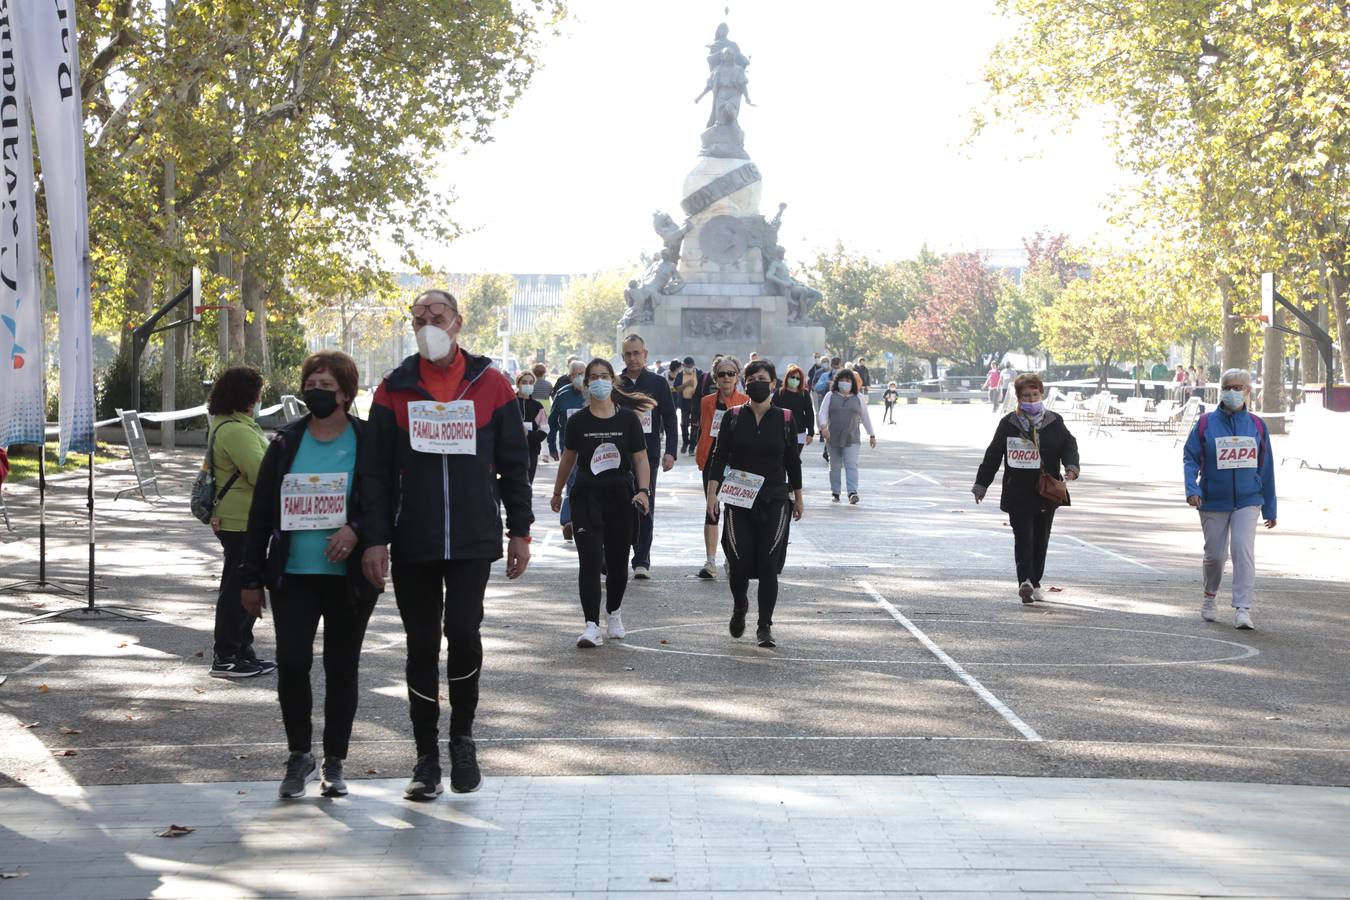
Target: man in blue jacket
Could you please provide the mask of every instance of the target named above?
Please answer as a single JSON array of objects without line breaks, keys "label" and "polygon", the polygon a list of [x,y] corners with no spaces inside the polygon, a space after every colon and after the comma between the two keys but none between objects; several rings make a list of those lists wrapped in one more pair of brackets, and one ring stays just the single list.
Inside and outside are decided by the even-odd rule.
[{"label": "man in blue jacket", "polygon": [[[569,365],[569,373],[572,380],[556,391],[548,422],[549,429],[548,436],[549,454],[553,461],[558,461],[561,453],[561,436],[565,434],[567,420],[578,410],[586,406],[587,400],[582,384],[586,363],[574,359]],[[568,497],[564,499],[559,517],[565,541],[571,541],[573,536],[570,502],[570,492],[575,480],[575,469],[567,484]]]},{"label": "man in blue jacket", "polygon": [[[625,338],[622,345],[622,354],[625,368],[620,377],[620,387],[625,391],[645,394],[657,401],[654,409],[640,413],[648,452],[650,475],[649,510],[639,517],[632,562],[635,580],[650,579],[650,553],[653,540],[657,474],[659,461],[659,471],[669,471],[674,466],[679,435],[673,398],[669,386],[663,377],[646,369],[648,353],[643,337],[633,332]],[[665,453],[660,454],[663,436]]]},{"label": "man in blue jacket", "polygon": [[1235,610],[1235,628],[1247,630],[1254,629],[1250,613],[1255,573],[1254,542],[1258,515],[1269,529],[1276,526],[1276,499],[1273,456],[1268,431],[1263,421],[1247,410],[1251,389],[1251,374],[1243,369],[1229,369],[1222,374],[1219,409],[1199,417],[1184,446],[1184,470],[1187,504],[1199,509],[1205,541],[1203,569],[1204,587],[1201,615],[1205,621],[1215,621],[1215,600],[1230,547],[1233,564],[1232,606]]}]

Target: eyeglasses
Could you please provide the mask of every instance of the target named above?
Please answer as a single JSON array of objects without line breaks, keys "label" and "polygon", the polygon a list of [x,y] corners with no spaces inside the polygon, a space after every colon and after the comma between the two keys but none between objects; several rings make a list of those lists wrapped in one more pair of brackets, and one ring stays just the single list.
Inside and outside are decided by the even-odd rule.
[{"label": "eyeglasses", "polygon": [[737,376],[737,372],[733,371],[724,371],[716,373],[716,378],[733,378]]},{"label": "eyeglasses", "polygon": [[443,316],[448,313],[453,314],[457,314],[457,310],[448,303],[441,301],[433,301],[428,303],[413,304],[410,308],[412,316],[421,318],[428,316]]}]

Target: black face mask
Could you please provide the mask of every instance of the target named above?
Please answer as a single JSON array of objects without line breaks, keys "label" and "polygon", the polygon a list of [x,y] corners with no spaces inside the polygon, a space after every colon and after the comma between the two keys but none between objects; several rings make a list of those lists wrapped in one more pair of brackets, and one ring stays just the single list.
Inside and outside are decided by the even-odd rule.
[{"label": "black face mask", "polygon": [[336,397],[336,391],[317,388],[311,388],[304,391],[302,397],[310,412],[317,418],[324,419],[333,414],[338,408],[338,403]]},{"label": "black face mask", "polygon": [[745,390],[748,397],[755,402],[764,402],[770,395],[772,390],[772,386],[770,382],[756,380],[746,383]]}]

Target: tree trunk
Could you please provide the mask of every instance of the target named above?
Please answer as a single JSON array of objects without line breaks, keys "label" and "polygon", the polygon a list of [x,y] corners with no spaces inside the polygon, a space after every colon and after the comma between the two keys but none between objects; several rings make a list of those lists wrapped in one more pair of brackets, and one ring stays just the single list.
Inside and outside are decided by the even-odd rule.
[{"label": "tree trunk", "polygon": [[1234,305],[1236,298],[1236,289],[1232,277],[1225,273],[1219,275],[1217,279],[1221,297],[1222,333],[1222,351],[1221,370],[1230,368],[1249,369],[1251,356],[1250,336],[1243,324],[1243,320],[1234,317]]},{"label": "tree trunk", "polygon": [[930,356],[927,358],[929,363],[931,372],[931,377],[935,380],[939,378],[938,371],[939,356]]},{"label": "tree trunk", "polygon": [[[1326,286],[1331,309],[1334,314],[1335,326],[1329,330],[1334,340],[1341,344],[1340,363],[1341,363],[1340,380],[1350,383],[1350,356],[1345,351],[1347,339],[1350,338],[1350,299],[1346,296],[1350,288],[1350,282],[1343,264],[1343,254],[1326,260],[1327,269]],[[1330,373],[1326,380],[1329,386],[1335,379]]]},{"label": "tree trunk", "polygon": [[[1263,380],[1261,412],[1266,415],[1283,412],[1286,408],[1284,390],[1284,334],[1275,328],[1264,329]],[[1285,420],[1282,416],[1272,419],[1267,419],[1266,423],[1271,433],[1282,435],[1285,431]],[[1286,324],[1287,312],[1281,308],[1276,310],[1273,325],[1282,326]]]},{"label": "tree trunk", "polygon": [[263,324],[264,317],[263,286],[252,258],[248,256],[244,262],[241,287],[243,314],[243,361],[263,371],[265,360]]},{"label": "tree trunk", "polygon": [[[1308,337],[1299,337],[1299,352],[1302,375],[1302,382],[1307,383],[1322,383],[1324,378],[1322,371],[1322,361],[1320,352],[1316,341]],[[1324,317],[1325,304],[1319,301],[1314,308],[1309,311],[1311,317],[1316,321],[1323,321]]]}]

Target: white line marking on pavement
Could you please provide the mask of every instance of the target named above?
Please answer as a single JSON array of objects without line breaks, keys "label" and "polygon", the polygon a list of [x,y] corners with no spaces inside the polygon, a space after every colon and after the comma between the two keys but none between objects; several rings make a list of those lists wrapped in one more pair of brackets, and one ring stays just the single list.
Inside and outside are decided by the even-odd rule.
[{"label": "white line marking on pavement", "polygon": [[1070,535],[1062,535],[1067,539],[1075,542],[1090,549],[1096,550],[1125,562],[1139,567],[1151,572],[1160,573],[1160,570],[1124,555],[1077,537]]},{"label": "white line marking on pavement", "polygon": [[24,674],[36,669],[56,659],[56,656],[46,656],[35,661],[17,670],[6,674],[10,676],[14,676]]},{"label": "white line marking on pavement", "polygon": [[903,471],[907,471],[911,477],[918,478],[927,482],[932,485],[941,487],[942,486],[940,482],[922,473],[907,469]]},{"label": "white line marking on pavement", "polygon": [[975,678],[964,669],[873,587],[869,582],[857,582],[892,618],[898,622],[943,663],[964,683],[1029,741],[1040,742],[1044,739]]},{"label": "white line marking on pavement", "polygon": [[915,476],[911,473],[903,478],[893,481],[887,482],[887,486],[896,486],[901,484],[909,480]]}]

